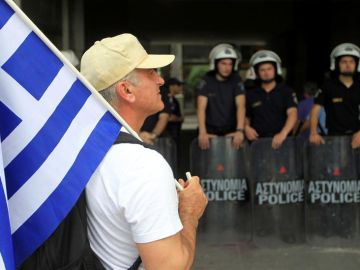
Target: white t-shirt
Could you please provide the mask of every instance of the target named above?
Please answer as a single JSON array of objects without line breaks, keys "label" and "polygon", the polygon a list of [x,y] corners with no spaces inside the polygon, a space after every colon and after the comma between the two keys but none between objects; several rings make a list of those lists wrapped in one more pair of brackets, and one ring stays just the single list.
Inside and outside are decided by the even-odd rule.
[{"label": "white t-shirt", "polygon": [[147,243],[168,237],[177,233],[183,228],[178,213],[178,199],[171,168],[162,156],[156,151],[146,148],[139,144],[121,143],[111,147],[104,159],[91,178],[86,188],[86,192],[88,212],[88,232],[91,247],[100,259],[106,269],[128,269],[139,255],[136,243]]}]

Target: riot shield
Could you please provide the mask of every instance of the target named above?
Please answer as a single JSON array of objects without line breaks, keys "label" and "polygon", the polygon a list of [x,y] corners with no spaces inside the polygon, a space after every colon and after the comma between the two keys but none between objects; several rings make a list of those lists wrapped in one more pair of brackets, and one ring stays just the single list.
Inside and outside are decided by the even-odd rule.
[{"label": "riot shield", "polygon": [[190,149],[190,167],[193,175],[198,175],[201,179],[202,186],[209,200],[209,203],[203,217],[200,222],[198,236],[202,242],[209,243],[232,243],[251,239],[251,228],[252,224],[251,207],[249,188],[247,175],[245,154],[249,146],[245,143],[239,150],[234,149],[232,145],[232,139],[225,137],[218,137],[210,140],[210,149],[206,150],[202,150],[198,147],[198,143],[197,139],[193,140]]},{"label": "riot shield", "polygon": [[171,167],[173,171],[174,175],[176,175],[177,171],[177,151],[175,141],[170,137],[161,137],[156,139],[154,147],[161,154],[162,154],[166,161],[168,162]]},{"label": "riot shield", "polygon": [[325,138],[325,144],[318,146],[307,144],[306,159],[306,175],[305,173],[307,187],[306,214],[307,242],[317,245],[336,246],[359,244],[359,217],[360,187],[360,181],[357,174],[355,154],[351,147],[351,137],[342,136],[344,137],[329,137]]},{"label": "riot shield", "polygon": [[257,246],[271,247],[304,242],[305,238],[304,215],[304,181],[302,173],[301,158],[300,151],[301,143],[294,138],[290,138],[286,139],[280,148],[276,150],[271,148],[272,138],[264,138],[253,142],[251,146],[251,162],[250,169],[252,184],[253,212],[253,227],[254,241]]}]

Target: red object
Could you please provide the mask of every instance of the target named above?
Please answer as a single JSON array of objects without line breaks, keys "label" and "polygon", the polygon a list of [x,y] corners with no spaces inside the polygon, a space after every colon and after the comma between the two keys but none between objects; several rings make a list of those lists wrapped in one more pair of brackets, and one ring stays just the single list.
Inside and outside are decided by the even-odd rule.
[{"label": "red object", "polygon": [[334,167],[333,176],[340,176],[340,169],[336,167],[335,169]]},{"label": "red object", "polygon": [[281,166],[279,170],[280,175],[281,174],[283,174],[287,173],[287,169],[283,166]]},{"label": "red object", "polygon": [[217,164],[216,169],[218,172],[223,172],[224,170],[225,169],[223,164]]}]

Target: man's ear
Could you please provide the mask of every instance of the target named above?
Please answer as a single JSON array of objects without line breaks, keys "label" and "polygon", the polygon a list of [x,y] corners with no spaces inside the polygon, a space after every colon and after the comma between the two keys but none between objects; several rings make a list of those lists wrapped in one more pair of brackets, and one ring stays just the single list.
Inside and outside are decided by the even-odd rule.
[{"label": "man's ear", "polygon": [[117,84],[115,89],[117,94],[121,99],[131,103],[135,101],[135,96],[131,90],[128,86],[126,82],[122,81]]}]

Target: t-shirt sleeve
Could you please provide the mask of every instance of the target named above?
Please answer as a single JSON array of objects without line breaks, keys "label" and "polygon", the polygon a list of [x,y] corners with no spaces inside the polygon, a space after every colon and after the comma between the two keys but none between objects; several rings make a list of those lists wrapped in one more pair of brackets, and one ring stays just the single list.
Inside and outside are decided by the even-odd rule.
[{"label": "t-shirt sleeve", "polygon": [[245,96],[246,100],[245,104],[246,110],[246,117],[250,119],[252,118],[252,111],[251,102],[251,98],[250,94],[251,95],[248,91],[252,91],[250,90],[246,90],[246,94]]},{"label": "t-shirt sleeve", "polygon": [[309,106],[307,106],[306,101],[307,100],[304,100],[300,102],[298,106],[298,120],[303,121],[305,121],[307,117],[309,114]]},{"label": "t-shirt sleeve", "polygon": [[130,226],[134,241],[137,243],[146,243],[158,240],[174,235],[182,229],[182,225],[178,212],[178,199],[173,177],[172,172],[170,167],[160,154],[152,150],[147,149],[139,160],[139,164],[142,164],[134,174],[137,177],[132,177],[133,183],[129,183],[127,198],[124,202],[125,216]]},{"label": "t-shirt sleeve", "polygon": [[243,83],[240,79],[238,80],[237,80],[235,88],[234,95],[235,97],[239,95],[245,95],[245,88]]},{"label": "t-shirt sleeve", "polygon": [[295,107],[296,109],[297,107],[298,102],[297,99],[296,94],[292,89],[288,88],[287,88],[285,92],[286,98],[286,107],[287,109]]},{"label": "t-shirt sleeve", "polygon": [[324,104],[325,97],[324,92],[322,89],[324,89],[323,86],[322,88],[318,90],[314,97],[314,104],[317,104],[323,106]]},{"label": "t-shirt sleeve", "polygon": [[196,91],[198,96],[206,96],[206,97],[208,96],[207,83],[205,79],[202,79],[197,86]]}]

